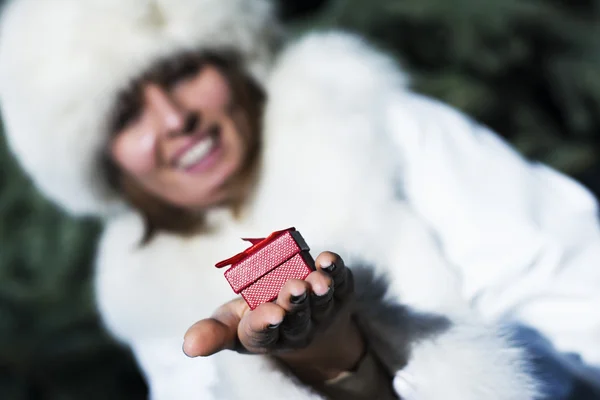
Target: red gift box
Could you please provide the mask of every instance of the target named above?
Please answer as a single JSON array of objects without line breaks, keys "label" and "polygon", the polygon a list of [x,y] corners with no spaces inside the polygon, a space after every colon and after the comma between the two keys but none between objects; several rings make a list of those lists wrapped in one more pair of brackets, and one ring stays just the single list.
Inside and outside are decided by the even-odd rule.
[{"label": "red gift box", "polygon": [[274,232],[266,238],[256,239],[242,239],[252,243],[251,247],[232,257],[216,264],[217,269],[231,265],[224,275],[235,293],[242,295],[252,311],[261,304],[275,300],[284,285],[289,279],[299,279],[304,280],[311,272],[315,271],[314,260],[309,253],[310,249],[299,232],[294,227],[285,230]]}]

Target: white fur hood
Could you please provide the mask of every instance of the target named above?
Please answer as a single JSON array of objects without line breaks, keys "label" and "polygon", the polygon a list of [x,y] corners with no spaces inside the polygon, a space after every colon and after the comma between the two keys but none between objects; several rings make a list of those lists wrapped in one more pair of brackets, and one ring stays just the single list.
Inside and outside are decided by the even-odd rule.
[{"label": "white fur hood", "polygon": [[108,135],[106,123],[119,93],[161,59],[186,51],[227,48],[238,51],[247,71],[261,83],[266,79],[275,47],[280,40],[281,32],[271,2],[267,0],[8,0],[3,8],[0,23],[0,103],[7,141],[12,152],[35,184],[47,197],[64,210],[75,215],[110,215],[122,209],[121,200],[106,183],[100,173],[101,161]]}]

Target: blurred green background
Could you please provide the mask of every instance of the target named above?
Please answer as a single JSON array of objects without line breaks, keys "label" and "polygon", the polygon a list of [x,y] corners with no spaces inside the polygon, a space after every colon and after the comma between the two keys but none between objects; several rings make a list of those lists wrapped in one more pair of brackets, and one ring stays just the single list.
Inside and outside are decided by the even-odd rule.
[{"label": "blurred green background", "polygon": [[[376,43],[398,56],[398,60],[413,74],[414,85],[417,90],[443,100],[470,114],[499,132],[528,157],[548,163],[581,181],[597,194],[600,188],[600,0],[280,0],[283,14],[292,28],[298,32],[315,27],[339,27],[363,33]],[[39,196],[19,170],[1,141],[0,150],[0,400],[28,399],[144,399],[146,391],[145,385],[129,353],[115,344],[102,330],[93,305],[90,282],[94,244],[100,229],[94,220],[74,221],[63,215]]]}]

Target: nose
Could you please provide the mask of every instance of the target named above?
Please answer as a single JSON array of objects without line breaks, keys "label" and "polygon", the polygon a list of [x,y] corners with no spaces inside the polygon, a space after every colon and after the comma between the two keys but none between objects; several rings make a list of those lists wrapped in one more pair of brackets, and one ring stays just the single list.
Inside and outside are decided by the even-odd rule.
[{"label": "nose", "polygon": [[185,134],[193,131],[196,127],[199,121],[199,116],[182,108],[172,97],[166,90],[155,84],[149,84],[144,89],[144,96],[146,105],[152,112],[160,126],[163,134],[170,136]]}]

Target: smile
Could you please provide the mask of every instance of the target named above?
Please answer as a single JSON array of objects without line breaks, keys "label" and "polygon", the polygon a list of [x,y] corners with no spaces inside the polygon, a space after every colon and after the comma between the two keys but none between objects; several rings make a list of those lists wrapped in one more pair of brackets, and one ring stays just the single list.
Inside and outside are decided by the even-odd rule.
[{"label": "smile", "polygon": [[203,135],[200,139],[187,146],[176,159],[174,163],[176,168],[191,172],[199,172],[210,168],[219,155],[220,151],[220,134],[221,130],[219,125],[213,125],[209,130],[207,134]]}]

